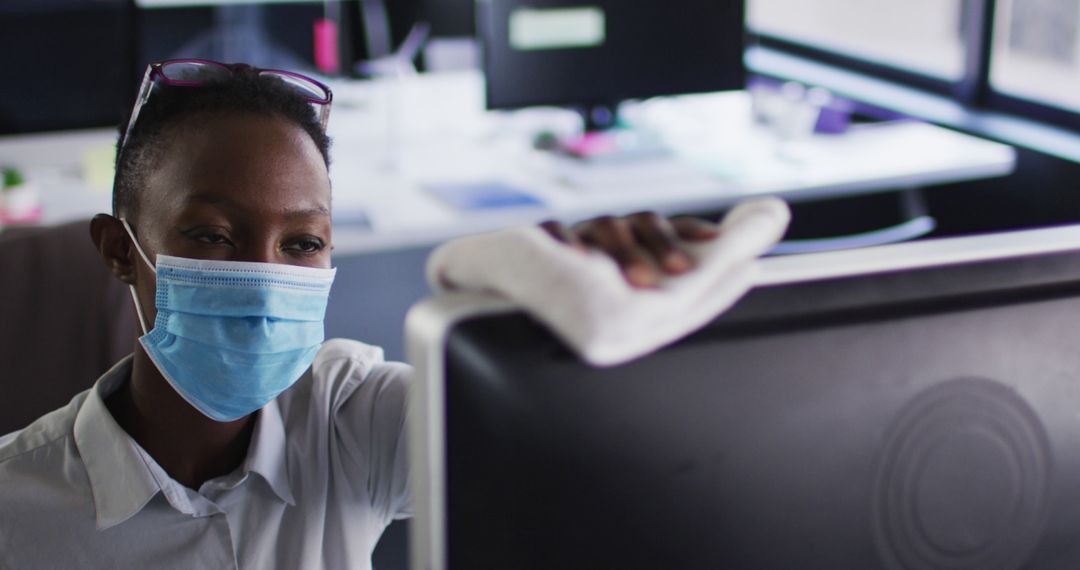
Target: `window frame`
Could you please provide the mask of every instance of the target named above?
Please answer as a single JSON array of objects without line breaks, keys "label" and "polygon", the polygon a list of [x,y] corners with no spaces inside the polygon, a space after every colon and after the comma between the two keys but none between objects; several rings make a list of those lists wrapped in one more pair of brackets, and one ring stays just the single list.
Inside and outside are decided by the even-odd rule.
[{"label": "window frame", "polygon": [[904,84],[942,95],[950,94],[953,88],[952,82],[942,78],[920,73],[910,69],[815,46],[770,34],[759,33],[749,29],[747,33],[749,41],[754,45],[798,56],[863,74]]},{"label": "window frame", "polygon": [[991,82],[991,70],[994,45],[994,28],[998,4],[997,0],[963,0],[966,4],[963,15],[965,57],[963,73],[958,80],[950,80],[847,53],[826,49],[788,38],[747,29],[747,35],[751,45],[758,46],[913,88],[945,97],[971,110],[999,112],[1080,132],[1080,109],[1074,110],[995,90]]}]

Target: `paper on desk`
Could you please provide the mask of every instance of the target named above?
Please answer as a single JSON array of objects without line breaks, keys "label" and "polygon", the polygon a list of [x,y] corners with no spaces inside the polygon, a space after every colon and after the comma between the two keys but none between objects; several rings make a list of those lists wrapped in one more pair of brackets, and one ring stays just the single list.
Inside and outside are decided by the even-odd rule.
[{"label": "paper on desk", "polygon": [[481,210],[530,207],[541,207],[545,205],[541,199],[525,190],[497,180],[486,180],[466,183],[430,183],[426,185],[427,191],[447,203],[461,210]]},{"label": "paper on desk", "polygon": [[552,170],[556,180],[577,190],[585,192],[616,192],[623,193],[641,191],[653,193],[659,191],[669,191],[674,188],[697,188],[715,185],[715,179],[704,169],[674,157],[655,158],[634,162],[610,164],[603,163],[595,164],[572,158],[558,157],[551,161]]}]

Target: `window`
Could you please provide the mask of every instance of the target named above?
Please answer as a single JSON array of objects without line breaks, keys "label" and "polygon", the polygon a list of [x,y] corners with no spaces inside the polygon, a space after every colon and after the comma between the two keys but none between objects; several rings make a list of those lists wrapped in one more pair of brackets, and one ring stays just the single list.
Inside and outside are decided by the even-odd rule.
[{"label": "window", "polygon": [[[748,0],[748,24],[752,32],[902,69],[951,81],[961,79],[965,66],[963,27],[964,0]],[[1021,3],[1053,0],[1017,0]]]},{"label": "window", "polygon": [[986,109],[1027,118],[1080,132],[1080,0],[746,0],[749,31],[762,48],[780,51],[947,97],[965,107]]},{"label": "window", "polygon": [[997,0],[990,84],[998,92],[1080,111],[1080,0]]}]

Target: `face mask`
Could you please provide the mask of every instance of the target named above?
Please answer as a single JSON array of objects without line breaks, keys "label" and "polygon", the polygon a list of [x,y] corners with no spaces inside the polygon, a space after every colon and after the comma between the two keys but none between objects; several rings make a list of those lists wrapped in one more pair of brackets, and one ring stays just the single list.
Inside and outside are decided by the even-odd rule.
[{"label": "face mask", "polygon": [[295,383],[311,365],[324,339],[323,323],[330,289],[336,270],[265,263],[199,260],[158,255],[156,267],[144,253],[126,221],[121,220],[143,261],[156,273],[156,320],[149,332],[133,285],[130,289],[144,334],[139,341],[167,382],[192,406],[216,421],[233,421],[257,411]]}]

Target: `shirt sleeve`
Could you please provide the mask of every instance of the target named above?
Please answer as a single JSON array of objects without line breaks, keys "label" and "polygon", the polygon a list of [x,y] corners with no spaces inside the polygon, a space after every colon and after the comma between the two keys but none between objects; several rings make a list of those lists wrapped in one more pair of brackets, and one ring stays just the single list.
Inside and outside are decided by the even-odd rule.
[{"label": "shirt sleeve", "polygon": [[388,524],[391,520],[411,517],[413,510],[409,479],[407,439],[406,431],[409,394],[412,376],[412,368],[402,363],[381,363],[370,369],[356,388],[339,407],[335,416],[336,430],[343,446],[358,452],[349,454],[354,465],[351,471],[363,480],[354,482],[364,486],[373,510]]}]

